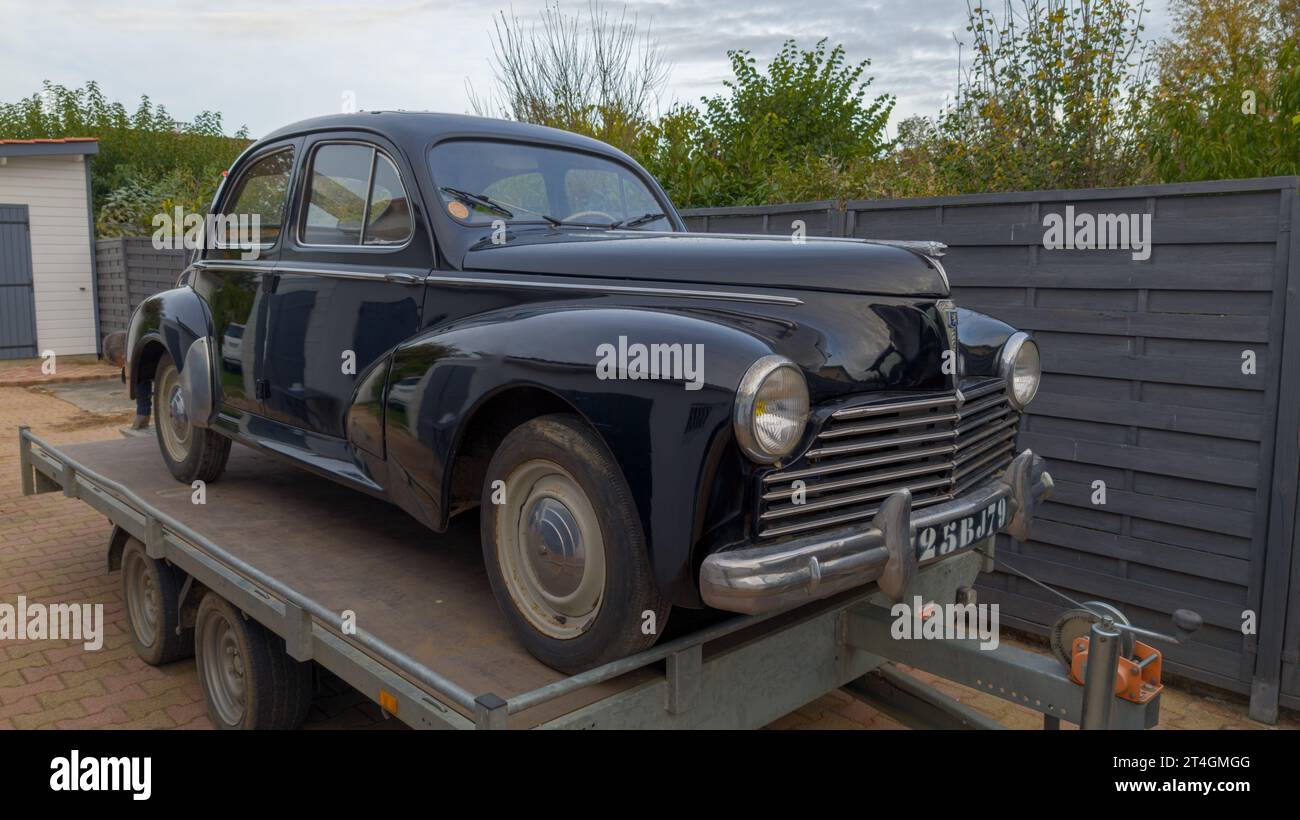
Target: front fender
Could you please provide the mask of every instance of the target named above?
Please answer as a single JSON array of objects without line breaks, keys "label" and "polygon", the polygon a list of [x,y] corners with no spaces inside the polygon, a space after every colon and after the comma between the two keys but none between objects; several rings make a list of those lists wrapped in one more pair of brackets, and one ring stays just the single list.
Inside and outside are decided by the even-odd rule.
[{"label": "front fender", "polygon": [[1001,351],[1009,337],[1016,332],[1015,328],[988,315],[967,309],[957,308],[957,333],[961,356],[961,375],[966,376],[998,376],[998,364]]},{"label": "front fender", "polygon": [[176,364],[192,419],[201,426],[206,426],[219,404],[217,388],[212,369],[212,323],[210,313],[200,296],[189,287],[182,287],[155,294],[145,299],[134,311],[127,332],[125,359],[125,374],[130,396],[134,399],[141,384],[152,379],[161,351],[165,350]]},{"label": "front fender", "polygon": [[[691,550],[700,537],[711,488],[732,442],[731,418],[736,387],[754,360],[773,351],[768,344],[743,330],[698,317],[645,308],[567,307],[560,309],[505,310],[433,330],[399,347],[394,354],[385,401],[386,438],[390,475],[403,475],[408,483],[420,483],[435,522],[445,526],[449,508],[451,468],[469,422],[480,407],[513,387],[529,387],[548,391],[581,415],[601,436],[621,468],[636,503],[660,592],[680,603],[697,603]],[[678,345],[699,363],[695,372],[667,373],[668,378],[635,378],[618,368],[619,349],[634,357],[637,345]]]}]

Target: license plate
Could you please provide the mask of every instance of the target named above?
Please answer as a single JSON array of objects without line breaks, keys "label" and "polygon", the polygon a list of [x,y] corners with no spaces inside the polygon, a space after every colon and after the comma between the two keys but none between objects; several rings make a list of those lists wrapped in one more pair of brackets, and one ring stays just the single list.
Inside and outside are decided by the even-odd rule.
[{"label": "license plate", "polygon": [[917,530],[914,541],[918,563],[949,555],[984,539],[997,532],[1007,524],[1008,514],[1007,500],[1003,498],[974,513],[943,524],[926,527]]}]

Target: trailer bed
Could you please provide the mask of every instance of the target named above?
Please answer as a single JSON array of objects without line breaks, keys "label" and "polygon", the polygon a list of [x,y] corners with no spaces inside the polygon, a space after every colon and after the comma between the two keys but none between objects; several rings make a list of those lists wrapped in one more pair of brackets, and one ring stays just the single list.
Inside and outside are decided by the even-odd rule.
[{"label": "trailer bed", "polygon": [[[462,516],[445,535],[431,532],[399,509],[250,449],[235,446],[222,479],[206,486],[205,504],[193,503],[191,486],[177,482],[166,469],[152,435],[55,447],[22,429],[19,437],[24,494],[61,490],[104,513],[114,525],[142,540],[150,557],[165,558],[285,639],[288,653],[299,660],[313,659],[416,728],[758,728],[837,688],[889,710],[902,701],[967,727],[983,720],[955,702],[939,704],[932,693],[921,700],[883,677],[868,687],[864,676],[895,658],[1043,712],[1047,721],[1077,721],[1082,692],[1049,658],[1007,646],[983,652],[976,641],[896,642],[889,637],[889,612],[873,584],[783,613],[764,616],[685,613],[652,650],[570,677],[540,664],[518,643],[494,600],[483,566],[475,515]],[[917,579],[917,593],[943,595],[972,582],[983,558],[970,553],[930,566]],[[1159,700],[1147,709],[1117,701],[1114,726],[1138,728],[1155,724]],[[343,612],[355,613],[356,632],[343,633]]]}]

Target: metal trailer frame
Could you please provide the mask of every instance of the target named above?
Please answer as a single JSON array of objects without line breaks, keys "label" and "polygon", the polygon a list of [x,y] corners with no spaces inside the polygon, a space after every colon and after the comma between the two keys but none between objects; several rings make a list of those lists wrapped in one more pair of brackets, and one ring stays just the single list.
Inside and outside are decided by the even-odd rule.
[{"label": "metal trailer frame", "polygon": [[[492,692],[474,693],[364,630],[344,636],[332,627],[337,614],[227,551],[181,521],[153,507],[126,486],[87,467],[22,427],[18,434],[23,495],[58,491],[83,501],[144,543],[148,557],[167,560],[281,637],[291,658],[316,661],[411,727],[425,729],[503,729],[510,715],[663,662],[663,672],[540,725],[535,728],[758,728],[834,690],[843,690],[911,726],[943,728],[1003,728],[979,713],[894,668],[896,661],[1041,712],[1046,729],[1083,721],[1085,688],[1072,682],[1055,658],[1004,645],[982,650],[978,637],[954,640],[893,640],[889,604],[873,584],[783,613],[734,617],[631,656],[505,699]],[[908,592],[925,596],[969,585],[988,559],[968,552],[923,569]],[[1138,729],[1154,727],[1159,714],[1159,696],[1142,705],[1104,695],[1111,700],[1109,728]]]}]

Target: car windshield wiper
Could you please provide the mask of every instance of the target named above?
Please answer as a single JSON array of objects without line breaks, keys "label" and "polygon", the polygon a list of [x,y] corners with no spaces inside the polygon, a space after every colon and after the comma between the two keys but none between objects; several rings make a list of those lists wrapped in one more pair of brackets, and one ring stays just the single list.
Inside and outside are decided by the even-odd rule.
[{"label": "car windshield wiper", "polygon": [[[440,190],[462,200],[479,205],[508,219],[516,218],[514,212],[505,205],[482,194],[476,194],[444,185]],[[512,203],[511,207],[540,217],[547,222],[554,226],[565,224],[563,220],[540,212],[531,210]]]},{"label": "car windshield wiper", "polygon": [[611,224],[609,227],[611,230],[634,227],[654,221],[662,218],[666,218],[666,214],[662,212],[649,212],[636,217],[629,217]]},{"label": "car windshield wiper", "polygon": [[484,195],[472,193],[444,185],[440,190],[462,200],[481,206],[507,218],[514,218],[514,213],[503,205]]}]

